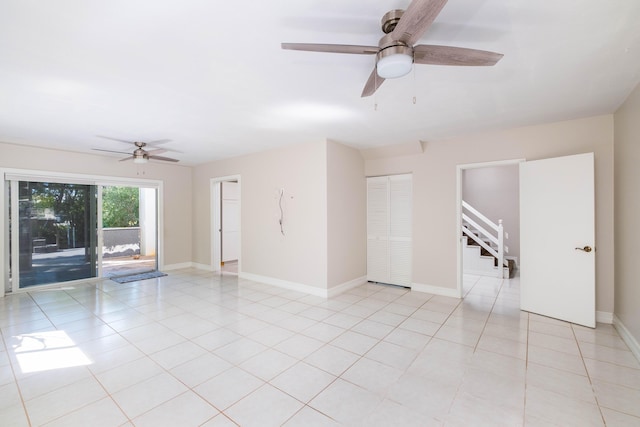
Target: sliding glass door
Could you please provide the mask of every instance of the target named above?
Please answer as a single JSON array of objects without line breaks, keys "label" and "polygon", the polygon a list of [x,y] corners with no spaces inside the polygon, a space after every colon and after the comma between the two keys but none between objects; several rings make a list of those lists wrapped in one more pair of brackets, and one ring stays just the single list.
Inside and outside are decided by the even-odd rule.
[{"label": "sliding glass door", "polygon": [[8,207],[0,218],[5,218],[3,234],[8,235],[8,247],[0,252],[5,253],[2,271],[8,272],[4,277],[10,285],[5,291],[17,291],[34,287],[101,277],[112,277],[152,271],[158,268],[158,210],[161,184],[157,181],[112,180],[82,176],[56,175],[46,176],[20,171],[13,173],[5,173],[4,199]]},{"label": "sliding glass door", "polygon": [[17,213],[17,239],[19,259],[19,288],[97,277],[97,201],[96,186],[75,184],[17,181],[17,189],[12,193],[17,195],[17,205],[12,212]]}]

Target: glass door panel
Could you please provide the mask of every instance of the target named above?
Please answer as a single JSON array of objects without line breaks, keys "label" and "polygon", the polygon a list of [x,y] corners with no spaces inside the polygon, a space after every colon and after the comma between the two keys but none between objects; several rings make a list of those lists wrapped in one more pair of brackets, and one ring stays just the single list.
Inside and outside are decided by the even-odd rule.
[{"label": "glass door panel", "polygon": [[97,187],[92,185],[19,181],[13,181],[11,185],[18,184],[18,221],[19,288],[97,277]]}]

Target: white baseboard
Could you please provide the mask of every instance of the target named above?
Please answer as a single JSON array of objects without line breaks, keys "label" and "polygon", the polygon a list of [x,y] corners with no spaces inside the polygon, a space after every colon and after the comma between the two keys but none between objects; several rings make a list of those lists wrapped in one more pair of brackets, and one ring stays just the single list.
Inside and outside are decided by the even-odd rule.
[{"label": "white baseboard", "polygon": [[343,293],[358,286],[367,282],[366,275],[346,282],[328,289],[327,292],[327,297],[333,297]]},{"label": "white baseboard", "polygon": [[456,298],[460,298],[458,290],[454,288],[447,288],[430,285],[417,283],[412,283],[411,288],[412,291],[423,292],[432,294],[437,295],[451,297]]},{"label": "white baseboard", "polygon": [[177,270],[179,269],[192,268],[195,266],[193,262],[182,262],[184,263],[179,263],[164,265],[162,268],[163,271]]},{"label": "white baseboard", "polygon": [[240,278],[246,279],[270,285],[295,291],[309,294],[325,298],[327,298],[328,294],[327,289],[320,288],[299,283],[287,281],[280,279],[249,273],[243,272],[238,274]]},{"label": "white baseboard", "polygon": [[623,340],[627,345],[638,361],[640,361],[640,344],[638,341],[624,325],[618,317],[614,315],[613,318],[613,324]]},{"label": "white baseboard", "polygon": [[614,320],[613,321],[614,317],[613,313],[609,312],[596,311],[596,322],[606,324],[613,324]]},{"label": "white baseboard", "polygon": [[200,270],[211,271],[215,271],[212,265],[197,263],[191,263],[193,268],[199,269]]}]

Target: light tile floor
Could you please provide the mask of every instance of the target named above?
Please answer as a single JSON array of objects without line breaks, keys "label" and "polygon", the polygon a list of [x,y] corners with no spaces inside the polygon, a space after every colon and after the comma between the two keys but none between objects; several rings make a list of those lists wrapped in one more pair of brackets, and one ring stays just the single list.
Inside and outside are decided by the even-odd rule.
[{"label": "light tile floor", "polygon": [[461,300],[368,283],[328,300],[240,279],[235,275],[217,275],[195,270],[180,270],[161,278],[126,285],[111,282],[18,294],[0,299],[0,424],[4,426],[235,426],[336,426],[640,426],[640,365],[611,325],[601,324],[594,330],[519,311],[518,279],[502,280],[465,276],[466,299]]}]

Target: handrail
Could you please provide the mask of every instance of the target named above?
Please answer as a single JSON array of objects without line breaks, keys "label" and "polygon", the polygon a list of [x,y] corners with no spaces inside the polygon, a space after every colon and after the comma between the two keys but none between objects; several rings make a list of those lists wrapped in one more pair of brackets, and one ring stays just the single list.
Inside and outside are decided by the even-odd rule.
[{"label": "handrail", "polygon": [[499,243],[499,239],[491,234],[485,229],[468,216],[467,215],[463,213],[462,218],[466,221],[471,225],[484,236],[490,240],[495,244],[498,245]]},{"label": "handrail", "polygon": [[[498,277],[504,278],[504,266],[508,266],[508,262],[505,263],[504,254],[508,252],[508,248],[504,244],[505,234],[501,218],[497,225],[472,206],[463,200],[462,205],[463,210],[465,209],[491,229],[495,231],[495,235],[463,212],[462,213],[462,220],[473,227],[473,231],[462,223],[462,233],[471,238],[489,253],[497,259],[499,268]],[[485,238],[494,244],[498,247],[495,249],[485,242]],[[482,238],[475,234],[480,234]]]},{"label": "handrail", "polygon": [[498,231],[498,225],[493,222],[469,204],[463,200],[462,203],[462,207],[466,209],[496,231]]}]

